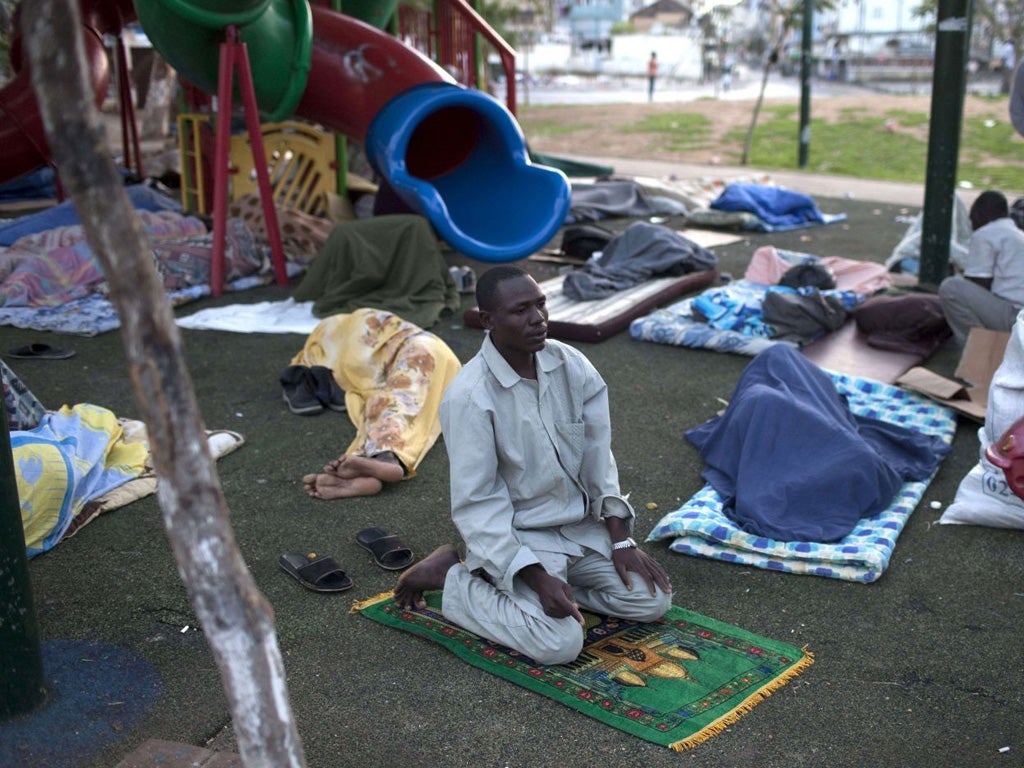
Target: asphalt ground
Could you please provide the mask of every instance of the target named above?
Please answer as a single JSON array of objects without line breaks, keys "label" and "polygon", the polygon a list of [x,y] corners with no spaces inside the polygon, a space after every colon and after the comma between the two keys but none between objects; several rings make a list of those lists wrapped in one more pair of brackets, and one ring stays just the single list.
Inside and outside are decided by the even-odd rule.
[{"label": "asphalt ground", "polygon": [[[294,712],[309,766],[594,766],[997,766],[1024,765],[1021,625],[1024,612],[1021,532],[940,524],[931,500],[947,505],[978,456],[977,423],[960,421],[953,448],[900,537],[887,572],[871,585],[774,572],[670,553],[661,542],[644,546],[672,576],[675,604],[760,634],[810,648],[816,664],[721,734],[682,755],[640,740],[459,660],[435,644],[349,613],[352,602],[392,589],[397,574],[379,569],[353,539],[358,530],[375,524],[399,535],[421,556],[456,537],[448,512],[448,460],[441,441],[428,455],[415,478],[369,498],[324,502],[305,497],[299,477],[342,452],[355,431],[343,414],[293,416],[282,400],[277,375],[303,343],[300,336],[184,330],[185,349],[206,426],[240,431],[247,445],[217,463],[238,543],[259,587],[272,604]],[[48,708],[31,716],[43,740],[65,738],[69,746],[41,759],[36,745],[21,744],[14,765],[112,767],[149,738],[232,751],[236,748],[219,676],[172,559],[155,495],[98,518],[29,566],[40,635],[51,652],[67,641],[100,643],[127,654],[157,674],[151,700],[136,695],[116,703],[125,713],[108,724],[105,748],[74,746],[87,711],[73,712],[69,721]],[[582,348],[608,381],[620,483],[637,507],[639,537],[701,487],[701,459],[682,434],[720,410],[749,358],[640,342],[625,333]],[[77,356],[63,361],[13,361],[15,370],[46,405],[93,402],[130,418],[138,415],[118,332],[83,338],[0,327],[0,351],[36,340],[75,348]],[[890,254],[918,207],[844,196],[844,180],[831,180],[835,195],[815,197],[822,211],[848,214],[847,222],[785,233],[759,234],[717,249],[721,270],[740,277],[754,248],[765,244],[826,255],[881,261]],[[277,567],[278,555],[289,550],[334,555],[355,581],[354,589],[336,596],[308,592]],[[483,335],[454,316],[433,327],[464,362],[477,351]],[[179,315],[218,304],[286,299],[287,288],[272,286],[182,306]],[[928,362],[938,372],[951,375],[959,354],[946,347]],[[540,280],[555,275],[555,265],[526,263]]]}]

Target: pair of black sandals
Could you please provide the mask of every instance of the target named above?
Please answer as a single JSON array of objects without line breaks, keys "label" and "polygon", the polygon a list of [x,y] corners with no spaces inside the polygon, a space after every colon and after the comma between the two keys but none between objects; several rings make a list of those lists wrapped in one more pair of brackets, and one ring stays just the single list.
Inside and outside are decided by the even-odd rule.
[{"label": "pair of black sandals", "polygon": [[[340,592],[350,589],[354,582],[331,556],[320,556],[312,552],[307,554],[299,553],[284,553],[279,558],[280,567],[299,581],[302,586],[315,592]],[[403,543],[397,535],[391,535],[381,528],[373,527],[360,531],[356,536],[357,543],[371,553],[377,565],[386,570],[401,570],[412,564],[415,559],[413,551]]]}]

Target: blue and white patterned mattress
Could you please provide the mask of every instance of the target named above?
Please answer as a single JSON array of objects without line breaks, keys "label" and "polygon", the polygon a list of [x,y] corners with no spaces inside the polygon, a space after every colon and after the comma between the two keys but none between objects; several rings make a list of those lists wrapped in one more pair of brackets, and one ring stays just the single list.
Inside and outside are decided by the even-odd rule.
[{"label": "blue and white patterned mattress", "polygon": [[[728,300],[749,307],[759,308],[770,286],[741,279],[727,284],[707,289],[700,294],[684,299],[632,321],[629,328],[630,334],[634,339],[664,344],[754,356],[767,347],[775,344],[792,342],[757,336],[748,335],[739,331],[715,328],[696,315],[693,306],[702,296],[716,294],[727,296]],[[848,308],[863,301],[866,296],[848,291],[826,290],[821,295],[837,295]]]}]

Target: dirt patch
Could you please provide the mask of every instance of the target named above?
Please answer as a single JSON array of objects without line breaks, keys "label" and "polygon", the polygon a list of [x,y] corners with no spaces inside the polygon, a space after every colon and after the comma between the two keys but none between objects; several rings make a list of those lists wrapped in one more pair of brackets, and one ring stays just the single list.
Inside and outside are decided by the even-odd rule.
[{"label": "dirt patch", "polygon": [[[741,155],[743,142],[723,140],[729,133],[738,129],[744,135],[750,123],[755,101],[731,101],[703,99],[684,103],[658,104],[625,104],[524,107],[519,110],[519,119],[532,149],[541,153],[648,159],[685,163],[736,165]],[[930,114],[931,98],[925,95],[869,95],[825,97],[812,101],[811,119],[835,122],[854,117],[888,117],[893,113],[912,112]],[[673,147],[667,147],[664,132],[645,132],[634,129],[647,115],[702,114],[711,125],[707,134],[695,137],[688,143],[683,136]],[[1006,102],[967,96],[964,105],[964,117],[987,117],[1006,122]],[[890,129],[926,138],[927,126],[900,126],[895,120]],[[799,101],[766,99],[762,109],[778,106],[799,107]]]}]

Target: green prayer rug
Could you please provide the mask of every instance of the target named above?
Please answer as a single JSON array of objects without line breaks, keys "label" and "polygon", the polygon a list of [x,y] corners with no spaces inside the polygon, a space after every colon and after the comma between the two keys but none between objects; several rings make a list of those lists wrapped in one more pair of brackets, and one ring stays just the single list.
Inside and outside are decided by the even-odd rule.
[{"label": "green prayer rug", "polygon": [[541,666],[524,655],[475,635],[446,620],[440,613],[441,591],[426,594],[427,607],[417,610],[399,609],[389,593],[355,604],[352,609],[375,621],[419,635],[442,645],[468,663],[516,683],[635,736],[682,752],[716,735],[813,663],[812,653],[789,644],[775,641],[673,605],[660,622],[638,623],[585,613],[587,638],[580,656],[570,665]]}]

